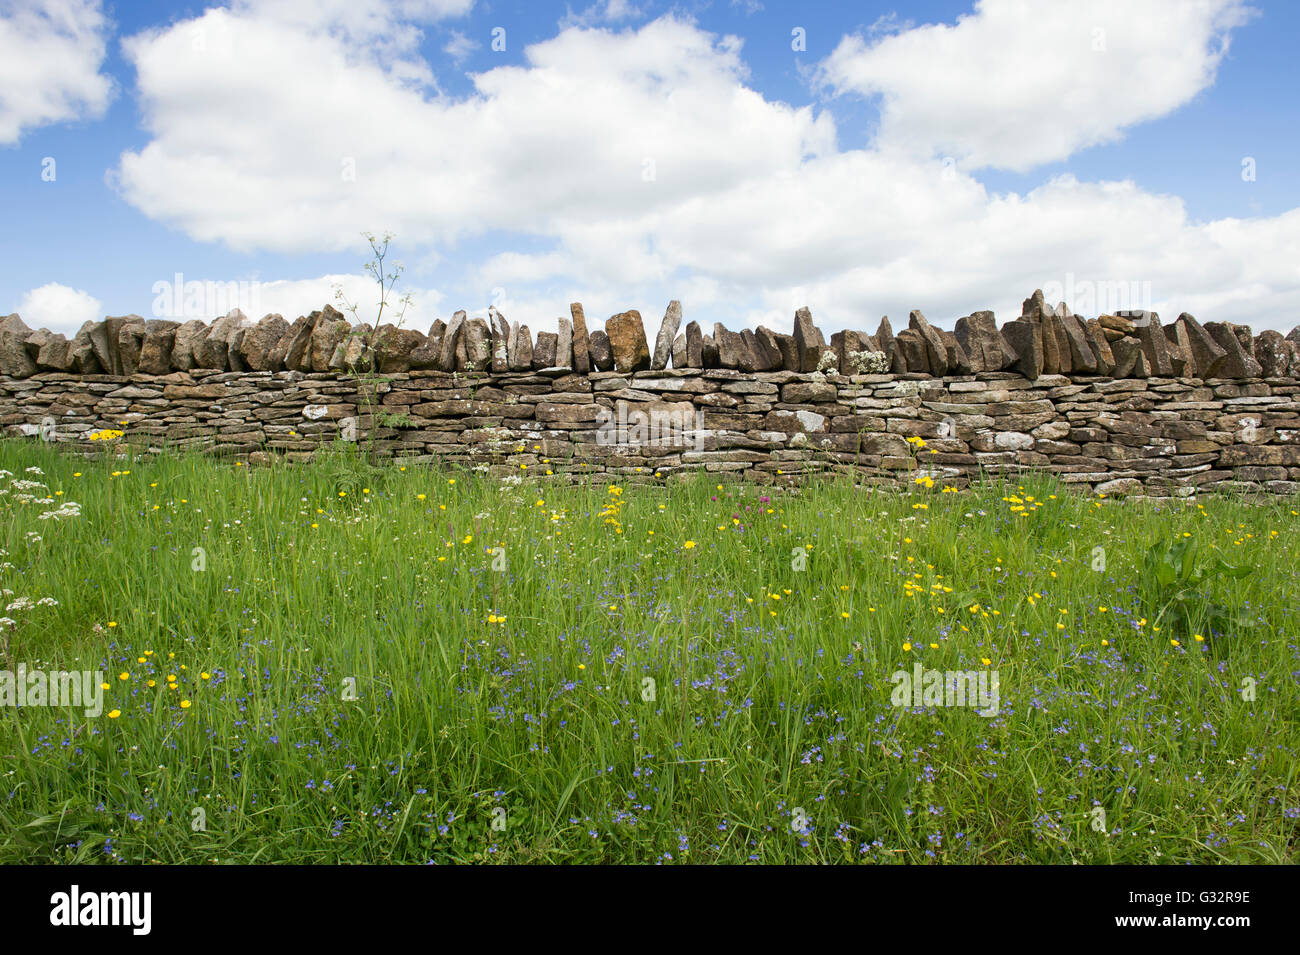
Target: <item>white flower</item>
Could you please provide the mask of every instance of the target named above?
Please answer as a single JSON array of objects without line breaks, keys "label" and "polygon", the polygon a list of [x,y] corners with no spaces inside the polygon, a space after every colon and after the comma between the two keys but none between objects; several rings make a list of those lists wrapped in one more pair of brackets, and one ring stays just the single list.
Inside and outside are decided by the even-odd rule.
[{"label": "white flower", "polygon": [[58,602],[55,598],[46,596],[48,597],[40,598],[37,602],[38,605],[47,606],[58,606]]},{"label": "white flower", "polygon": [[7,627],[11,629],[16,628],[16,621],[8,617],[0,617],[0,627]]},{"label": "white flower", "polygon": [[32,608],[33,605],[30,599],[25,597],[21,597],[7,605],[6,611],[18,611]]},{"label": "white flower", "polygon": [[34,474],[38,475],[42,475],[45,473],[40,468],[35,466],[32,466],[25,469],[26,473]]}]

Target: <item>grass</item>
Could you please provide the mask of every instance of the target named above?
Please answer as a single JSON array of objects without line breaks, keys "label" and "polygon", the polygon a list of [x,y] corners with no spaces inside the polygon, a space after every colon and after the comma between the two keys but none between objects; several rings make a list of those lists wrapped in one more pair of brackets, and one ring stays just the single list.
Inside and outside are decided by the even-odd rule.
[{"label": "grass", "polygon": [[[178,863],[514,862],[1295,863],[1300,831],[1296,501],[1216,497],[1181,503],[1084,498],[1041,476],[949,494],[940,487],[871,492],[839,479],[787,491],[700,477],[680,486],[552,484],[523,469],[517,482],[415,465],[370,467],[345,448],[309,464],[253,468],[187,455],[85,459],[30,442],[0,441],[0,528],[10,664],[104,671],[104,716],[58,707],[0,707],[0,861]],[[1209,578],[1179,630],[1140,581],[1148,550],[1182,540],[1253,575]],[[990,719],[968,707],[891,705],[893,672],[929,669],[999,672],[1000,712]],[[1220,634],[1196,615],[1199,604],[1233,610],[1233,628]]]}]

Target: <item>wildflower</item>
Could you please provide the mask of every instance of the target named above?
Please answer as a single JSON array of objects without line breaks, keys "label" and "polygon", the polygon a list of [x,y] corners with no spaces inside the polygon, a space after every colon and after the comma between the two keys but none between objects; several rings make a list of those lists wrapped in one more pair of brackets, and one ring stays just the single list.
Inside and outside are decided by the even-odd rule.
[{"label": "wildflower", "polygon": [[120,710],[114,709],[107,714],[110,719],[117,719],[120,715]]}]

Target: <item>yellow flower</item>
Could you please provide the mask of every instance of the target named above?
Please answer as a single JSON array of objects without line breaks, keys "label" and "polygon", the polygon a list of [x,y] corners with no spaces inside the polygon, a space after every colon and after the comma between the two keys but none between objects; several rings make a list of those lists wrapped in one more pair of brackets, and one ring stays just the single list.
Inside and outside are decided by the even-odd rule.
[{"label": "yellow flower", "polygon": [[200,672],[201,679],[206,680],[210,679],[210,674],[207,672]]},{"label": "yellow flower", "polygon": [[1110,645],[1108,640],[1104,639],[1100,642],[1102,646],[1108,646]]},{"label": "yellow flower", "polygon": [[586,669],[585,664],[579,664],[578,667],[579,670],[584,670]]},{"label": "yellow flower", "polygon": [[147,686],[151,688],[152,688],[156,686],[156,681],[155,681],[151,679],[147,681]]},{"label": "yellow flower", "polygon": [[422,493],[416,495],[418,500],[422,501],[426,499],[426,495]]},{"label": "yellow flower", "polygon": [[124,671],[119,674],[119,680],[125,681],[129,679],[130,675],[128,671]]},{"label": "yellow flower", "polygon": [[840,616],[844,619],[850,619],[850,614],[847,612],[842,612]]},{"label": "yellow flower", "polygon": [[120,710],[114,709],[107,714],[110,719],[117,719],[120,715]]},{"label": "yellow flower", "polygon": [[687,540],[684,544],[684,549],[693,549],[696,545],[693,540]]},{"label": "yellow flower", "polygon": [[1181,645],[1179,641],[1175,639],[1171,639],[1170,644],[1175,647],[1177,647]]},{"label": "yellow flower", "polygon": [[910,652],[912,648],[911,642],[905,642],[902,647],[904,652]]},{"label": "yellow flower", "polygon": [[106,682],[101,683],[101,688],[105,690],[110,689],[110,684]]},{"label": "yellow flower", "polygon": [[113,628],[117,626],[117,622],[115,621],[109,621],[107,625],[108,627]]},{"label": "yellow flower", "polygon": [[983,665],[987,666],[991,665],[991,661],[988,657],[984,657],[980,659],[982,660]]},{"label": "yellow flower", "polygon": [[187,709],[191,706],[191,702],[188,700],[182,700],[180,703],[181,708]]}]

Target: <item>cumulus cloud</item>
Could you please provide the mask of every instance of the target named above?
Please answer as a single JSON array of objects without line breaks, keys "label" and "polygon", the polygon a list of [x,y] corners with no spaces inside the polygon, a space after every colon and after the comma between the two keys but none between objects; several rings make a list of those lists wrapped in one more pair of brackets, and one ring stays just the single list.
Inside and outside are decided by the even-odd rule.
[{"label": "cumulus cloud", "polygon": [[58,122],[103,116],[114,90],[108,76],[100,72],[104,59],[109,26],[99,0],[0,0],[0,113],[0,145],[16,144],[25,130]]},{"label": "cumulus cloud", "polygon": [[[920,83],[904,72],[892,89],[921,116],[905,129],[885,123],[878,141],[863,149],[841,150],[830,113],[769,100],[750,86],[738,38],[711,34],[674,15],[632,29],[572,27],[523,51],[523,62],[475,74],[473,93],[457,99],[415,88],[408,78],[427,68],[411,49],[402,71],[365,52],[349,52],[336,24],[296,30],[252,5],[204,15],[129,39],[124,49],[136,68],[150,142],[122,156],[117,178],[125,198],[150,216],[200,239],[247,250],[322,251],[353,249],[357,232],[376,227],[396,232],[403,246],[446,252],[477,238],[492,252],[458,270],[457,285],[439,288],[451,310],[500,294],[534,331],[579,298],[594,316],[636,306],[652,316],[671,298],[682,298],[688,317],[788,325],[795,307],[808,303],[825,328],[873,326],[883,312],[898,318],[917,306],[945,325],[976,308],[993,307],[1006,320],[1034,287],[1057,287],[1080,312],[1120,288],[1137,290],[1135,303],[1284,328],[1296,318],[1286,310],[1298,293],[1296,214],[1195,223],[1179,198],[1146,192],[1131,182],[1086,182],[1061,174],[1024,193],[990,193],[967,165],[944,163],[942,150],[959,149],[974,162],[1010,163],[998,138],[965,121],[966,100],[949,104],[950,145]],[[1089,73],[1076,106],[1052,68],[1041,74],[1067,101],[1063,116],[1047,115],[1029,89],[1045,43],[1006,2],[989,2],[942,34],[945,42],[989,45],[1024,68],[991,81],[1005,97],[1003,134],[1019,145],[1041,132],[1040,162],[1173,108],[1209,84],[1240,5],[1218,0],[1195,6],[1186,23],[1166,24],[1143,1],[1111,6],[1061,3],[1074,33],[1091,41],[1093,24],[1105,24],[1106,62],[1125,75],[1124,93],[1139,105],[1117,104],[1109,81]],[[935,90],[954,89],[981,72],[957,56],[941,56],[935,28],[890,28],[899,43],[919,35]],[[889,40],[849,41],[824,63],[821,76],[849,83],[851,52],[898,61]],[[1173,67],[1160,30],[1173,28],[1190,64]],[[1160,63],[1174,72],[1159,90],[1134,90]],[[195,56],[190,39],[196,28],[208,39],[207,54]],[[1045,17],[1064,30],[1064,13]]]},{"label": "cumulus cloud", "polygon": [[1132,125],[1170,113],[1212,84],[1228,45],[1229,31],[1245,22],[1251,13],[1242,0],[1170,3],[1165,0],[978,0],[974,11],[952,24],[894,27],[867,38],[860,35],[845,36],[819,71],[819,79],[836,92],[881,98],[880,143],[928,156],[940,151],[975,168],[989,166],[1024,171],[1044,163],[1065,159],[1082,148],[1118,140]]},{"label": "cumulus cloud", "polygon": [[16,310],[30,328],[45,328],[71,337],[86,321],[102,319],[103,315],[101,303],[87,292],[56,283],[51,283],[29,290],[22,298]]}]

